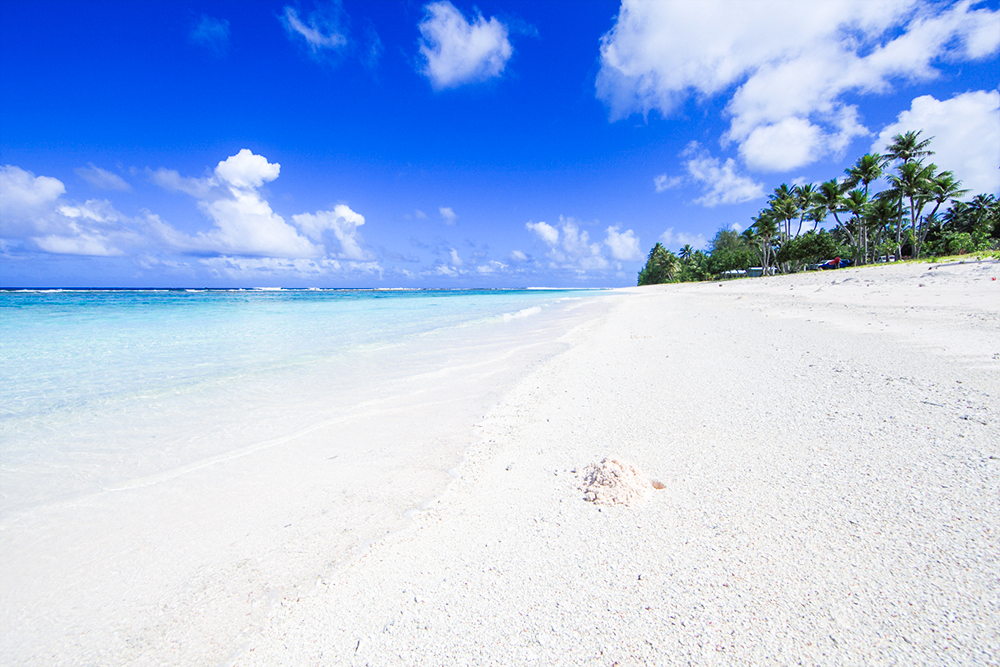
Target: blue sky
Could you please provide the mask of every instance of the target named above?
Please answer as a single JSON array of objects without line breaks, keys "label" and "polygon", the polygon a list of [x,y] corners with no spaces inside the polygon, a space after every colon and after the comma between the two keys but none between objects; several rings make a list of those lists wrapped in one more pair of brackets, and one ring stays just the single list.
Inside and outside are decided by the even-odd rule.
[{"label": "blue sky", "polygon": [[0,286],[631,286],[652,244],[703,246],[723,226],[745,227],[779,183],[829,180],[896,132],[922,128],[939,153],[932,158],[976,192],[1000,192],[1000,10],[997,2],[754,1],[498,2],[57,2],[4,0],[0,20]]}]

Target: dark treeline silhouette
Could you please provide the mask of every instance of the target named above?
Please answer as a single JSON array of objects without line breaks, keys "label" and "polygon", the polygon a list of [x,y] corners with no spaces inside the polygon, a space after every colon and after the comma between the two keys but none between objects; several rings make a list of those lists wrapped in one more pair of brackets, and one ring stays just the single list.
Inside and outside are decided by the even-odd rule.
[{"label": "dark treeline silhouette", "polygon": [[[689,244],[675,254],[657,242],[638,276],[638,285],[701,280],[740,275],[797,272],[838,256],[856,265],[885,261],[996,250],[1000,245],[1000,201],[991,194],[981,194],[966,202],[957,199],[967,193],[951,171],[941,170],[931,161],[930,139],[921,139],[919,131],[895,135],[884,156],[874,152],[863,156],[841,176],[820,184],[782,185],[774,189],[766,205],[742,234],[727,228],[720,229],[706,251],[694,251]],[[875,193],[872,186],[878,181],[886,185]]]}]

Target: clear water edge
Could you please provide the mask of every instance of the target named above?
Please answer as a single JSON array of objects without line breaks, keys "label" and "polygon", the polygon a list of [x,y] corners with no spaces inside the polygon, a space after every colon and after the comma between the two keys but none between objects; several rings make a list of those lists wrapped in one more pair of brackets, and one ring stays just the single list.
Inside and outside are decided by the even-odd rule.
[{"label": "clear water edge", "polygon": [[0,292],[0,520],[8,514],[97,492],[149,483],[296,435],[344,416],[368,394],[368,400],[420,369],[406,364],[434,364],[427,356],[444,337],[473,355],[474,341],[461,341],[465,333],[485,337],[553,313],[564,300],[593,296],[594,292],[547,290],[424,290],[416,291],[336,290],[242,291],[119,290],[9,291]]}]

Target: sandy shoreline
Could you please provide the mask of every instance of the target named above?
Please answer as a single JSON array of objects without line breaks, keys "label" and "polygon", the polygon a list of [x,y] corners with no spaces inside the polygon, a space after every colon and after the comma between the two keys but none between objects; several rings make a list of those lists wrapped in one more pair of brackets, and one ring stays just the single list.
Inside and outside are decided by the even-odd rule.
[{"label": "sandy shoreline", "polygon": [[[533,373],[480,424],[482,435],[447,494],[410,527],[389,537],[337,572],[316,581],[315,592],[274,605],[268,630],[247,638],[231,664],[798,664],[996,664],[1000,649],[1000,555],[997,528],[1000,523],[1000,286],[996,261],[979,265],[884,267],[733,283],[668,286],[636,290],[613,313],[576,331],[574,347]],[[624,456],[667,485],[639,507],[598,508],[581,500],[575,470],[610,453]]]},{"label": "sandy shoreline", "polygon": [[[315,583],[298,589],[276,586],[248,603],[242,631],[220,631],[199,615],[199,591],[193,591],[187,627],[108,630],[99,647],[85,636],[65,642],[58,656],[44,647],[6,655],[2,661],[47,664],[407,665],[526,664],[997,664],[1000,644],[1000,285],[1000,264],[994,261],[975,264],[890,266],[753,280],[629,289],[612,307],[564,336],[569,349],[530,371],[484,418],[469,425],[478,436],[445,492],[401,529],[375,541],[348,562],[328,568],[321,554],[274,552],[268,558],[314,559]],[[666,485],[638,506],[599,508],[582,500],[579,471],[606,456],[621,456]],[[324,531],[320,516],[300,530]],[[172,537],[184,543],[199,538],[196,532]],[[74,641],[91,652],[73,654]]]}]

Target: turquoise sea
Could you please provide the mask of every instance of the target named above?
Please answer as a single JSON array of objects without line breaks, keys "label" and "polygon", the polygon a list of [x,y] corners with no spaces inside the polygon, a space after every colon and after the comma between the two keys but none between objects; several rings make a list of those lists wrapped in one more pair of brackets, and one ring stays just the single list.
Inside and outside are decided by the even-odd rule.
[{"label": "turquoise sea", "polygon": [[0,517],[126,485],[296,432],[378,397],[406,378],[512,349],[558,320],[565,323],[574,307],[603,293],[596,291],[526,290],[29,290],[0,292]]}]

